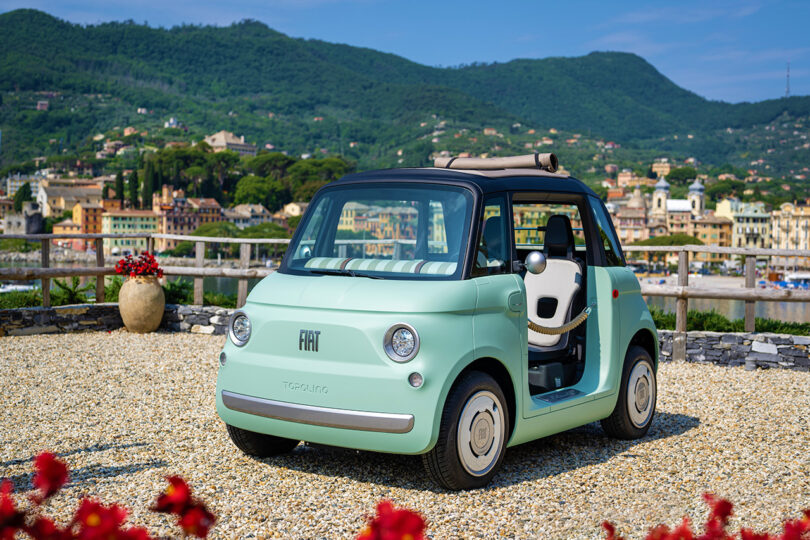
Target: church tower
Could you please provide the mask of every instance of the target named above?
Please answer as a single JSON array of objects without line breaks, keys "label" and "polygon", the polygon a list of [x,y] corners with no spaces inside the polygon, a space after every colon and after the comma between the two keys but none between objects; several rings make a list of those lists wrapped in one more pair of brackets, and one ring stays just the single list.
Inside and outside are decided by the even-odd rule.
[{"label": "church tower", "polygon": [[659,177],[658,181],[655,185],[655,190],[652,197],[652,206],[649,213],[651,218],[660,220],[666,222],[667,214],[667,202],[669,195],[670,184],[663,177]]},{"label": "church tower", "polygon": [[686,199],[689,201],[692,215],[696,217],[702,216],[705,208],[705,187],[696,179],[689,187],[689,191]]}]

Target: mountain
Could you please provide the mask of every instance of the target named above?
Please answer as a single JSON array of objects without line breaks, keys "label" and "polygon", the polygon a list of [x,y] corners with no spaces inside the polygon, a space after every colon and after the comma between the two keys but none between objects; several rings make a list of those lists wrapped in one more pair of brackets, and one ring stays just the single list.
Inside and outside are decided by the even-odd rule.
[{"label": "mountain", "polygon": [[[127,21],[84,26],[68,23],[40,11],[24,9],[0,14],[0,96],[7,96],[0,106],[0,128],[4,132],[0,165],[31,152],[48,152],[46,140],[58,138],[67,146],[77,147],[89,134],[137,122],[136,107],[148,108],[155,117],[176,116],[201,134],[224,128],[245,134],[250,140],[271,142],[297,152],[318,146],[343,150],[348,140],[376,147],[395,147],[425,135],[418,125],[434,115],[474,127],[518,123],[582,131],[625,142],[648,140],[680,133],[703,133],[726,128],[744,128],[773,121],[783,115],[798,117],[810,115],[810,96],[737,104],[709,101],[674,84],[643,59],[628,53],[594,53],[578,58],[552,58],[450,68],[433,68],[369,49],[287,37],[258,22],[249,20],[226,27],[182,26],[169,29],[153,28]],[[58,97],[45,120],[25,109],[19,94],[45,92]],[[314,116],[325,119],[313,126]]]}]

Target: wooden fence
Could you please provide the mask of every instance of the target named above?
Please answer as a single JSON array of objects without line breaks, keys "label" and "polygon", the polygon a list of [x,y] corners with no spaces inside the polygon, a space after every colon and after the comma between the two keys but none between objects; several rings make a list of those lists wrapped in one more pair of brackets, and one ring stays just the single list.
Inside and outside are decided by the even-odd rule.
[{"label": "wooden fence", "polygon": [[[802,302],[810,302],[810,291],[791,289],[756,289],[756,259],[764,257],[810,257],[810,250],[795,250],[752,248],[737,248],[695,245],[683,246],[627,246],[622,249],[626,252],[665,253],[677,253],[678,259],[677,286],[641,284],[641,293],[646,296],[676,297],[676,327],[673,339],[673,358],[684,359],[686,355],[686,338],[688,303],[688,298],[728,299],[745,301],[744,327],[745,332],[755,332],[755,306],[757,301]],[[689,253],[702,253],[723,254],[731,256],[743,256],[745,260],[745,275],[744,288],[710,288],[689,286]]]},{"label": "wooden fence", "polygon": [[[96,276],[96,302],[104,302],[104,280],[97,278],[116,273],[113,267],[105,267],[103,251],[103,238],[145,238],[147,242],[147,249],[153,252],[155,239],[190,241],[195,243],[195,266],[162,266],[164,275],[194,277],[194,304],[202,305],[204,292],[203,277],[225,277],[238,278],[237,307],[244,306],[248,291],[248,279],[264,277],[273,271],[267,268],[249,268],[251,246],[255,244],[289,244],[290,239],[268,239],[207,237],[179,235],[140,233],[130,234],[46,234],[24,235],[3,235],[4,238],[41,242],[41,266],[37,268],[0,268],[0,280],[19,280],[42,279],[42,287],[43,307],[50,307],[50,279],[75,276]],[[62,239],[95,240],[96,267],[70,268],[54,268],[50,266],[50,251],[52,241]],[[233,243],[240,244],[239,268],[204,268],[205,243]]]},{"label": "wooden fence", "polygon": [[[0,279],[9,280],[42,279],[43,306],[50,307],[50,279],[59,277],[82,276],[103,276],[115,274],[114,268],[104,266],[103,238],[147,238],[147,250],[153,251],[155,238],[195,242],[194,266],[163,266],[164,275],[194,277],[194,304],[203,304],[203,277],[226,277],[238,279],[237,307],[244,305],[248,290],[248,279],[264,277],[272,272],[269,268],[249,268],[251,246],[255,244],[288,244],[290,239],[260,239],[226,238],[140,233],[127,234],[64,234],[4,235],[4,238],[39,241],[41,245],[41,268],[0,268]],[[743,248],[688,245],[684,246],[625,246],[624,251],[628,253],[678,253],[678,271],[677,286],[641,283],[641,291],[644,296],[676,297],[676,324],[675,347],[683,346],[683,354],[674,353],[676,358],[685,356],[685,337],[688,300],[694,298],[741,300],[745,302],[745,331],[755,332],[755,305],[756,301],[810,302],[810,291],[786,289],[757,289],[755,275],[756,259],[764,257],[810,257],[810,250],[798,250]],[[745,288],[706,288],[689,286],[689,253],[710,253],[745,257]],[[59,239],[86,239],[95,241],[96,266],[80,268],[50,268],[50,250],[52,241]],[[205,243],[240,243],[239,268],[204,268]],[[96,279],[96,302],[104,302],[104,279]]]}]

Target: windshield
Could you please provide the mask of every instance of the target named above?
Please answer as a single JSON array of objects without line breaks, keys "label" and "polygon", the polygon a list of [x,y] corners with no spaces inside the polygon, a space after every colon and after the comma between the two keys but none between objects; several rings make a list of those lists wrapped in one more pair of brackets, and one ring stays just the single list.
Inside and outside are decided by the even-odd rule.
[{"label": "windshield", "polygon": [[295,273],[332,274],[381,278],[420,279],[460,278],[466,251],[473,204],[473,194],[464,188],[426,184],[375,184],[331,189],[323,191],[312,204],[299,227],[301,231],[287,251],[281,270]]}]

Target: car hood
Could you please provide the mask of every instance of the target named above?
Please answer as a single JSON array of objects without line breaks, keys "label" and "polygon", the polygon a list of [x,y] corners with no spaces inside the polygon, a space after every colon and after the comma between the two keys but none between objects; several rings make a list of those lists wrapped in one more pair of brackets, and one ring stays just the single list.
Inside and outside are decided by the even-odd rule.
[{"label": "car hood", "polygon": [[247,300],[251,304],[342,310],[412,313],[441,312],[471,312],[475,309],[477,294],[476,286],[469,280],[400,280],[328,275],[293,275],[276,272],[265,278],[253,288]]}]

